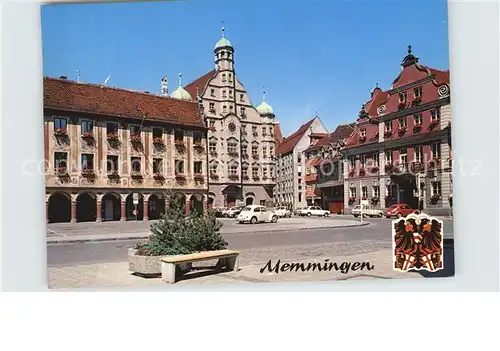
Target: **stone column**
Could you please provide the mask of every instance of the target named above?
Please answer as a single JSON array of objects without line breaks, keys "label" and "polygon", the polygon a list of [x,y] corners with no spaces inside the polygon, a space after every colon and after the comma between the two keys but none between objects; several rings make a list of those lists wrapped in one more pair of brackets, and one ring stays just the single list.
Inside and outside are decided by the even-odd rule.
[{"label": "stone column", "polygon": [[71,223],[76,223],[76,201],[71,201]]},{"label": "stone column", "polygon": [[149,213],[149,204],[148,200],[143,200],[143,221],[148,221]]},{"label": "stone column", "polygon": [[120,221],[126,221],[126,201],[122,200],[121,203],[121,216]]},{"label": "stone column", "polygon": [[101,201],[97,200],[96,203],[96,222],[102,222],[102,205]]},{"label": "stone column", "polygon": [[190,212],[190,196],[186,196],[185,208],[185,212],[187,216]]},{"label": "stone column", "polygon": [[166,196],[165,194],[165,206],[164,213],[166,214],[169,208],[170,204],[170,197],[168,193]]}]

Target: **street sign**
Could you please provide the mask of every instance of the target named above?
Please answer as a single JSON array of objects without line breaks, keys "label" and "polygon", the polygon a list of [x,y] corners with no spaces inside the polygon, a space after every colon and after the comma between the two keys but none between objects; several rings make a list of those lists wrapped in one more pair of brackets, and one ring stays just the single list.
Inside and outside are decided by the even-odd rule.
[{"label": "street sign", "polygon": [[139,201],[139,194],[137,193],[133,193],[133,203],[134,205],[138,205]]}]

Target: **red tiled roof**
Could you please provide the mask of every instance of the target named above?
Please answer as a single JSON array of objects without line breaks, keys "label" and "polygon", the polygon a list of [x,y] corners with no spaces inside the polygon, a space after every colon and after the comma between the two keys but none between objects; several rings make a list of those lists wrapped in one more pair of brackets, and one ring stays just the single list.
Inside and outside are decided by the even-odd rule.
[{"label": "red tiled roof", "polygon": [[291,152],[301,139],[307,131],[317,117],[316,117],[301,126],[298,131],[297,131],[288,137],[282,140],[282,141],[278,146],[276,151],[276,155],[279,156]]},{"label": "red tiled roof", "polygon": [[312,133],[311,132],[310,137],[315,138],[319,138],[330,135],[327,133]]},{"label": "red tiled roof", "polygon": [[44,77],[44,107],[59,110],[90,113],[94,114],[127,118],[139,118],[189,126],[204,127],[198,104],[193,102],[128,90],[85,83],[79,83],[69,80]]},{"label": "red tiled roof", "polygon": [[274,127],[274,131],[275,141],[276,145],[279,145],[283,140],[283,138],[280,126],[279,124],[275,124]]},{"label": "red tiled roof", "polygon": [[193,99],[196,99],[197,95],[197,88],[200,95],[203,93],[210,79],[214,77],[216,72],[216,70],[214,69],[202,76],[193,81],[184,87],[185,90],[190,94]]},{"label": "red tiled roof", "polygon": [[435,79],[438,84],[442,84],[445,83],[449,84],[450,82],[450,71],[448,70],[445,71],[426,66],[421,66],[427,69],[431,72],[431,74],[435,75]]},{"label": "red tiled roof", "polygon": [[311,151],[328,145],[337,141],[345,139],[350,136],[353,130],[355,123],[347,124],[337,126],[336,130],[330,134],[326,134],[326,136],[322,138],[315,144],[306,149],[305,152]]}]

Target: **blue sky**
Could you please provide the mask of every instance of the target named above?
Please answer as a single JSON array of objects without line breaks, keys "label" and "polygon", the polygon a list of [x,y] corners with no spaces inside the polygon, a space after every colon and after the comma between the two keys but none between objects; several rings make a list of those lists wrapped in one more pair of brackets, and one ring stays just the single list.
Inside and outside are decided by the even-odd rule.
[{"label": "blue sky", "polygon": [[42,30],[44,75],[58,77],[63,75],[76,81],[78,68],[82,82],[103,83],[107,76],[112,75],[107,85],[159,93],[161,76],[168,75],[170,92],[176,87],[178,73],[183,72],[183,85],[214,68],[213,53],[214,46],[221,36],[221,21],[225,21],[226,35],[235,48],[235,69],[237,75],[248,91],[253,104],[257,105],[262,98],[262,85],[266,87],[268,102],[273,106],[284,135],[288,135],[317,113],[331,132],[339,124],[355,121],[358,112],[377,82],[382,89],[388,89],[401,68],[400,64],[410,43],[421,64],[448,70],[448,28],[446,0],[393,1],[387,0],[348,1],[318,0],[314,1],[278,0],[208,0],[194,1],[47,5],[42,8]]}]

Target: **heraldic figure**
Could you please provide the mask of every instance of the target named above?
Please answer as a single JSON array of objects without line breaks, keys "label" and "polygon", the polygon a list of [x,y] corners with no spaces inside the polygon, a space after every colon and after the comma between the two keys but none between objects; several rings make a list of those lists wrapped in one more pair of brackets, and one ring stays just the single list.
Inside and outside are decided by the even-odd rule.
[{"label": "heraldic figure", "polygon": [[426,270],[430,272],[435,272],[443,269],[443,222],[435,218],[422,214],[411,214],[406,217],[392,221],[393,254],[394,270],[406,272],[413,270]]}]

